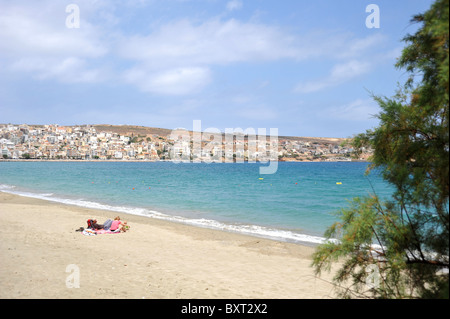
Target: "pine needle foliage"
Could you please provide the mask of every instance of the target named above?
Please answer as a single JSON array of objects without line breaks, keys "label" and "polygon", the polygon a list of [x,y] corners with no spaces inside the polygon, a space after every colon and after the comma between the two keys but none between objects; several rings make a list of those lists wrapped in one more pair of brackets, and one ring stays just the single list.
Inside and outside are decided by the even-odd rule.
[{"label": "pine needle foliage", "polygon": [[406,45],[396,65],[399,69],[405,69],[410,77],[393,98],[373,96],[381,108],[378,127],[355,136],[352,143],[356,150],[369,146],[374,150],[369,171],[373,169],[381,170],[384,179],[395,187],[392,200],[382,202],[375,194],[353,200],[349,207],[338,212],[340,220],[328,229],[325,236],[331,240],[317,248],[313,257],[313,266],[318,275],[324,270],[329,270],[333,263],[339,262],[340,267],[336,273],[334,280],[342,297],[375,298],[449,298],[449,125],[449,23],[449,0],[436,0],[426,13],[413,16],[412,22],[421,24],[417,32],[404,38]]}]

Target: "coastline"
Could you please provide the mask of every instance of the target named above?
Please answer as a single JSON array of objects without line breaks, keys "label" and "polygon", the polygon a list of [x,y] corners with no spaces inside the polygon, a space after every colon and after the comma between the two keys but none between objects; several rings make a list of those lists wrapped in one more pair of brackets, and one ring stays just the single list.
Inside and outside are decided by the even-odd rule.
[{"label": "coastline", "polygon": [[[3,226],[0,235],[0,298],[91,298],[108,299],[112,298],[153,299],[197,298],[206,299],[314,299],[331,298],[335,296],[331,282],[332,274],[326,273],[316,278],[311,263],[312,247],[188,225],[129,214],[120,214],[121,218],[128,221],[132,231],[126,233],[86,236],[74,231],[81,226],[86,227],[87,218],[96,218],[101,222],[115,216],[116,212],[73,206],[0,192],[0,220]],[[70,265],[76,265],[80,271],[80,288],[67,288],[66,279],[69,274],[65,269]]]},{"label": "coastline", "polygon": [[[145,163],[168,162],[177,162],[174,160],[126,160],[110,159],[106,160],[98,159],[88,159],[90,160],[82,159],[0,159],[0,163],[3,162],[132,162]],[[370,163],[370,161],[364,160],[277,160],[277,162],[290,163],[336,163],[347,162],[352,163],[356,162],[361,163]],[[223,163],[227,164],[236,163],[236,162],[231,162],[222,161],[213,163]],[[196,162],[192,161],[188,161],[185,163],[208,163],[202,161]],[[260,163],[260,161],[253,161],[252,163]],[[237,162],[238,164],[241,163],[248,163],[246,162]]]}]

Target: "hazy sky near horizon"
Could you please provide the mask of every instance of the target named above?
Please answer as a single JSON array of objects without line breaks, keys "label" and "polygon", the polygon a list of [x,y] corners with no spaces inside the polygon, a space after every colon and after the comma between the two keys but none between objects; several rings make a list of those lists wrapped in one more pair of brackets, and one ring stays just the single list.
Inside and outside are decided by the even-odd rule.
[{"label": "hazy sky near horizon", "polygon": [[[213,127],[223,131],[227,128],[278,128],[279,135],[329,137],[348,137],[376,126],[378,121],[372,116],[380,111],[370,94],[393,96],[398,83],[404,83],[407,76],[404,70],[397,70],[394,65],[404,46],[403,37],[416,31],[418,26],[410,23],[412,16],[427,10],[433,2],[429,0],[343,0],[339,1],[267,0],[150,0],[14,1],[0,0],[0,123],[77,125],[82,124],[119,124],[140,125],[173,129],[179,127],[193,129],[193,120],[201,120],[203,130]],[[380,28],[367,28],[365,19],[372,13],[365,10],[369,4],[376,4],[380,11]],[[74,22],[70,4],[75,4],[79,11],[79,28]]]}]

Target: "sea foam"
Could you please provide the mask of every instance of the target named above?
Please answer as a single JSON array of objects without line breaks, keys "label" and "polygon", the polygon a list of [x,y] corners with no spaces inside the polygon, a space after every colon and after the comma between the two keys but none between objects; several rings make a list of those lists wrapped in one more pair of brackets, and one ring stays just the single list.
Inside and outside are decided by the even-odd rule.
[{"label": "sea foam", "polygon": [[200,227],[232,232],[242,234],[282,241],[297,243],[310,244],[314,245],[323,243],[327,240],[322,237],[315,236],[279,229],[256,225],[240,224],[229,224],[210,219],[201,218],[199,219],[166,214],[157,211],[144,208],[123,206],[115,206],[101,203],[80,198],[78,199],[67,198],[56,196],[52,193],[35,193],[27,191],[22,191],[11,185],[0,184],[0,191],[6,193],[32,198],[92,209],[96,209],[129,214],[152,218],[174,222]]}]

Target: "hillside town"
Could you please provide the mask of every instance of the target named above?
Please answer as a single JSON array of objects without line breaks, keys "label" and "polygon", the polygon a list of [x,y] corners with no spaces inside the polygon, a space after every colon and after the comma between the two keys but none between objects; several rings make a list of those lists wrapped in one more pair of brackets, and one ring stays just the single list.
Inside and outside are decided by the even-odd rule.
[{"label": "hillside town", "polygon": [[272,140],[268,137],[262,141],[253,136],[235,136],[231,138],[210,138],[210,134],[204,134],[209,139],[201,140],[200,147],[193,147],[193,141],[188,139],[179,140],[168,130],[161,129],[153,131],[149,128],[128,126],[98,126],[94,125],[62,126],[56,124],[48,125],[28,125],[0,124],[0,160],[83,160],[156,161],[172,160],[176,157],[194,161],[213,161],[220,162],[277,160],[284,161],[339,161],[366,160],[370,156],[371,150],[365,150],[359,159],[352,158],[353,149],[345,143],[346,139],[308,138],[282,137]]}]

